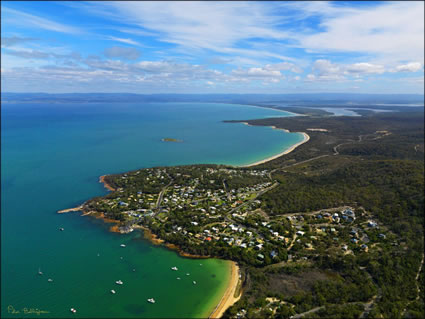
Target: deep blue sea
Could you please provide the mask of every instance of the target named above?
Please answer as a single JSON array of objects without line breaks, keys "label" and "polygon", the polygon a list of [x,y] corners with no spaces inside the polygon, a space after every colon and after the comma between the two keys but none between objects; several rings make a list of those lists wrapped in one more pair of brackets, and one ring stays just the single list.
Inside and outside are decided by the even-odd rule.
[{"label": "deep blue sea", "polygon": [[[302,140],[302,135],[264,127],[252,127],[237,123],[223,123],[222,120],[240,120],[290,115],[276,110],[240,105],[204,103],[107,103],[67,104],[63,103],[3,104],[1,111],[1,210],[1,316],[13,318],[28,317],[72,317],[69,308],[74,307],[78,311],[73,317],[196,317],[209,315],[223,293],[229,278],[229,262],[211,259],[201,261],[179,257],[175,252],[150,244],[139,231],[124,235],[108,232],[109,225],[89,217],[81,217],[79,213],[56,214],[57,210],[76,206],[92,197],[108,193],[98,181],[100,175],[123,172],[134,169],[155,166],[206,163],[239,165],[251,163],[276,154]],[[191,272],[190,279],[177,281],[175,272],[169,270],[173,265],[185,272]],[[161,138],[179,138],[183,143],[162,143]],[[38,315],[29,313],[33,309],[49,312]],[[153,297],[157,300],[156,304],[147,304],[146,299]],[[120,278],[125,284],[118,287],[114,282]],[[118,290],[115,295],[110,294],[111,289]],[[192,285],[191,280],[196,280],[199,285]],[[44,274],[37,275],[39,267]],[[121,248],[120,243],[125,243],[127,247]]]}]

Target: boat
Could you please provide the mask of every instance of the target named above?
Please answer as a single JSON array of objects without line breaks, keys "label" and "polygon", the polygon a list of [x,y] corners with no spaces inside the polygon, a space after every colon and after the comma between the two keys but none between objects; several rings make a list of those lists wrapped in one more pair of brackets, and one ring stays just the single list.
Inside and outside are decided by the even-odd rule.
[{"label": "boat", "polygon": [[137,269],[133,269],[133,272],[137,271],[135,270]]},{"label": "boat", "polygon": [[53,279],[49,278],[48,281],[49,282],[53,282]]},{"label": "boat", "polygon": [[121,261],[123,258],[124,257],[120,257]]},{"label": "boat", "polygon": [[122,244],[119,246],[125,248],[127,246],[124,244]]},{"label": "boat", "polygon": [[64,231],[64,228],[59,228],[60,231]]},{"label": "boat", "polygon": [[73,313],[76,313],[78,311],[76,309],[72,308],[69,310]]},{"label": "boat", "polygon": [[189,274],[191,273],[186,273],[187,276],[191,275]]},{"label": "boat", "polygon": [[113,295],[114,293],[115,295],[116,291],[112,289],[111,292]]},{"label": "boat", "polygon": [[204,265],[202,264],[201,262],[200,266]]},{"label": "boat", "polygon": [[193,281],[193,284],[196,284],[196,281]]},{"label": "boat", "polygon": [[42,273],[39,267],[38,272],[38,274],[41,275],[43,275],[43,271]]},{"label": "boat", "polygon": [[150,298],[146,300],[150,303],[155,303],[155,302],[154,298]]},{"label": "boat", "polygon": [[119,280],[115,282],[117,283],[115,284],[121,285],[124,283],[120,280]]},{"label": "boat", "polygon": [[171,268],[172,270],[177,271],[178,269],[178,268],[174,266],[174,267]]},{"label": "boat", "polygon": [[181,278],[179,277],[177,277],[177,280],[181,280]]}]

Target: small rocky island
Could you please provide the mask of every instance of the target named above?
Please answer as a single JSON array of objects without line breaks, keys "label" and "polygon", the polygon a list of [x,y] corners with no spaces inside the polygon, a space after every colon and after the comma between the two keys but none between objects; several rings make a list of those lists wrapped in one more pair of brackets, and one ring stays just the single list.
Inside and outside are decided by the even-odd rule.
[{"label": "small rocky island", "polygon": [[162,141],[165,142],[171,142],[180,143],[184,141],[182,140],[176,139],[174,138],[163,138]]}]

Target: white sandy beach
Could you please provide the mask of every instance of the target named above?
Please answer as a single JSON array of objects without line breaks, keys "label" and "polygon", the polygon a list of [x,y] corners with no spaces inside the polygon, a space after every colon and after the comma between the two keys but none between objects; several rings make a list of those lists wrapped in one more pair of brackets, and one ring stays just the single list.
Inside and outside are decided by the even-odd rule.
[{"label": "white sandy beach", "polygon": [[210,318],[220,318],[226,310],[234,304],[240,299],[241,295],[234,297],[239,280],[239,268],[235,262],[232,262],[231,269],[231,278],[228,286],[224,294],[219,303],[209,317]]},{"label": "white sandy beach", "polygon": [[[241,167],[251,167],[257,165],[262,164],[275,159],[281,156],[289,153],[299,146],[309,141],[310,137],[307,133],[303,132],[296,132],[302,134],[304,138],[303,139],[303,140],[287,149],[286,149],[280,153],[265,159],[256,162],[251,164],[240,166]],[[271,128],[279,130],[282,130],[286,132],[290,132],[289,131],[285,129],[277,128],[274,126],[270,126]],[[242,122],[243,124],[248,125],[250,125],[246,122]]]}]

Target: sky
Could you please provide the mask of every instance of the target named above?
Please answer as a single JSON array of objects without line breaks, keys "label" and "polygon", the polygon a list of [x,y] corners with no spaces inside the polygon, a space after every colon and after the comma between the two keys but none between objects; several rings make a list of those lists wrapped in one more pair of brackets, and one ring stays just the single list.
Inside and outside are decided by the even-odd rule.
[{"label": "sky", "polygon": [[73,1],[1,1],[1,86],[3,92],[90,93],[208,93],[305,93],[332,92],[363,93],[424,93],[424,2],[406,1],[377,2],[361,1],[347,2],[291,1],[210,1],[206,2],[186,1],[95,2]]}]

